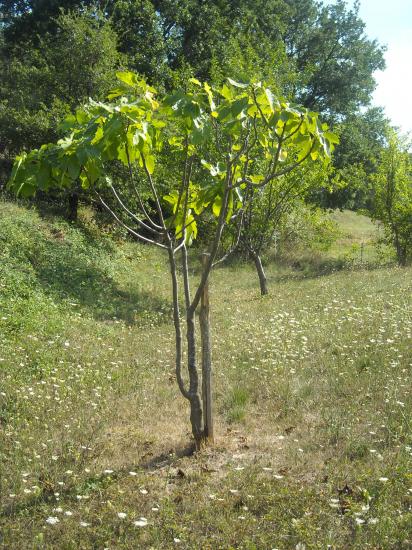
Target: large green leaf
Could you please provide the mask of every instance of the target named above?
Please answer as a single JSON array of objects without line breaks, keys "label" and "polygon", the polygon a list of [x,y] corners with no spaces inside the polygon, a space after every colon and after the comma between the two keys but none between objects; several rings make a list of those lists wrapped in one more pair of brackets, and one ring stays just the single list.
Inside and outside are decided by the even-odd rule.
[{"label": "large green leaf", "polygon": [[212,211],[215,217],[219,217],[222,206],[223,200],[222,196],[219,194],[217,194],[213,203],[212,207]]},{"label": "large green leaf", "polygon": [[122,82],[126,84],[131,87],[135,87],[138,83],[139,82],[137,77],[135,73],[129,72],[116,72],[116,77]]},{"label": "large green leaf", "polygon": [[247,83],[238,82],[234,80],[233,79],[228,77],[227,79],[229,83],[233,86],[237,88],[241,88],[244,89],[248,87],[250,85]]}]

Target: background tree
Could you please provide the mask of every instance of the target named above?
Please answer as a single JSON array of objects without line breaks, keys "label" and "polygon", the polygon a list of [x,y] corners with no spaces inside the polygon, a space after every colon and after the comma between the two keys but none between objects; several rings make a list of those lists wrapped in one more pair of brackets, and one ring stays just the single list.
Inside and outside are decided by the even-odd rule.
[{"label": "background tree", "polygon": [[325,208],[348,208],[352,210],[370,209],[373,201],[373,189],[370,176],[376,172],[381,152],[386,142],[388,122],[381,107],[372,107],[361,113],[354,113],[346,117],[345,121],[336,126],[336,130],[339,134],[340,143],[334,154],[333,163],[335,170],[335,182],[339,181],[339,185],[319,187],[311,192],[310,197],[313,202]]},{"label": "background tree", "polygon": [[300,77],[295,90],[298,100],[307,107],[321,112],[330,119],[336,120],[344,116],[356,113],[361,106],[368,105],[376,84],[372,74],[376,71],[384,69],[383,48],[374,40],[369,40],[365,34],[365,25],[359,16],[359,1],[349,8],[344,0],[337,0],[335,4],[326,6],[312,0],[284,0],[289,8],[283,37],[288,55],[293,59]]},{"label": "background tree", "polygon": [[[0,129],[3,146],[3,174],[7,174],[10,168],[9,158],[23,146],[29,148],[57,137],[57,123],[67,108],[91,95],[103,98],[104,87],[95,77],[112,74],[111,65],[116,65],[114,54],[121,57],[122,65],[137,71],[161,91],[185,86],[191,76],[221,84],[229,74],[254,76],[256,80],[263,79],[281,96],[298,99],[306,107],[320,111],[324,118],[342,126],[342,151],[347,151],[336,161],[342,177],[357,192],[340,190],[330,196],[327,190],[315,194],[313,199],[324,206],[357,207],[367,203],[369,194],[364,185],[363,158],[354,163],[350,155],[358,150],[359,137],[365,134],[369,121],[359,123],[360,132],[351,131],[357,119],[364,120],[359,108],[368,104],[375,84],[372,73],[384,67],[383,48],[365,35],[365,26],[359,16],[359,7],[357,3],[352,7],[342,0],[327,6],[313,0],[213,0],[206,2],[199,0],[115,0],[59,2],[52,0],[22,0],[15,2],[4,0],[0,4],[4,42],[2,49],[6,76],[0,97],[3,107]],[[93,45],[94,39],[79,25],[79,34],[67,34],[67,40],[59,39],[63,34],[56,20],[62,10],[69,10],[72,18],[87,19],[87,24],[101,37],[95,42],[102,44],[102,56],[96,61],[94,48],[78,37],[86,35]],[[18,77],[7,68],[18,66],[21,73],[27,72],[27,78]],[[103,30],[110,31],[111,47],[102,36]],[[39,82],[34,94],[30,87],[30,82]],[[90,86],[83,86],[81,82],[93,84],[95,90],[90,95]],[[78,54],[82,62],[73,65]]]},{"label": "background tree", "polygon": [[[320,153],[313,150],[308,159],[304,159],[293,171],[282,176],[273,181],[261,190],[249,189],[241,219],[238,223],[243,225],[239,229],[239,237],[237,245],[242,254],[252,259],[255,265],[259,280],[261,295],[268,295],[267,281],[262,261],[262,255],[270,250],[270,249],[279,238],[282,226],[286,217],[295,209],[297,205],[316,189],[328,186],[328,179],[331,175],[331,167],[317,161]],[[336,141],[332,138],[332,142]]]},{"label": "background tree", "polygon": [[[10,182],[12,188],[22,196],[32,195],[38,188],[46,191],[54,186],[69,187],[78,180],[97,197],[114,218],[136,238],[162,248],[168,255],[172,279],[173,313],[176,340],[176,377],[181,393],[189,402],[192,431],[197,448],[213,432],[210,395],[203,395],[211,386],[210,339],[206,322],[201,325],[203,382],[201,386],[197,363],[195,316],[207,283],[210,271],[216,262],[223,229],[243,203],[249,189],[263,188],[278,178],[292,171],[315,151],[320,159],[328,156],[336,137],[319,123],[316,114],[277,99],[269,89],[258,85],[241,84],[234,81],[218,90],[192,79],[193,91],[177,91],[158,102],[155,97],[155,90],[131,73],[117,73],[120,80],[118,88],[110,93],[111,102],[105,103],[93,101],[66,121],[71,133],[64,139],[17,157]],[[197,235],[197,219],[209,210],[217,219],[199,281],[192,293],[187,248]],[[176,160],[173,184],[165,186],[161,171],[157,172],[157,159],[166,140],[173,147]],[[134,212],[124,201],[124,181],[115,182],[108,175],[108,165],[120,161],[129,171],[128,190],[135,193],[138,207]],[[142,192],[149,192],[157,213],[157,220],[152,218],[142,199]],[[186,354],[183,353],[183,335],[180,308],[183,302],[186,331]],[[183,298],[180,297],[177,263],[181,261],[183,281]],[[107,202],[101,192],[108,188],[113,194],[113,203]],[[187,362],[187,383],[182,372],[183,359]],[[202,322],[207,317],[202,313]]]},{"label": "background tree", "polygon": [[[118,37],[118,49],[129,57],[129,66],[158,84],[173,84],[171,72],[188,71],[202,79],[211,79],[217,66],[225,75],[232,70],[239,76],[241,67],[253,70],[252,60],[264,79],[277,82],[281,92],[296,97],[306,106],[329,115],[346,115],[369,103],[374,86],[373,72],[384,67],[383,50],[376,41],[369,40],[364,33],[364,24],[359,17],[359,4],[349,9],[343,0],[338,0],[335,5],[325,6],[313,0],[212,0],[205,2],[198,0],[103,0],[99,2],[88,0],[57,3],[53,0],[35,0],[14,2],[4,1],[0,3],[5,27],[5,38],[8,51],[22,44],[38,45],[38,38],[55,32],[54,21],[61,9],[82,13],[87,8],[98,10],[109,20]],[[277,69],[282,61],[282,70]]]},{"label": "background tree", "polygon": [[[0,158],[2,162],[2,172],[6,175],[12,159],[22,149],[28,150],[50,140],[55,140],[59,134],[59,125],[71,109],[92,95],[103,99],[114,82],[114,71],[120,62],[120,58],[116,48],[116,36],[109,23],[90,10],[82,13],[68,13],[59,15],[54,21],[55,28],[53,33],[48,33],[38,38],[37,47],[30,43],[16,45],[13,54],[9,57],[3,49],[3,76],[0,86]],[[77,211],[78,193],[74,192],[69,195],[69,216],[76,219]]]},{"label": "background tree", "polygon": [[409,262],[412,249],[412,172],[411,143],[388,127],[388,143],[382,152],[377,173],[372,177],[374,192],[374,201],[372,209],[372,214],[375,220],[379,220],[384,226],[387,240],[395,247],[398,264],[403,267]]}]

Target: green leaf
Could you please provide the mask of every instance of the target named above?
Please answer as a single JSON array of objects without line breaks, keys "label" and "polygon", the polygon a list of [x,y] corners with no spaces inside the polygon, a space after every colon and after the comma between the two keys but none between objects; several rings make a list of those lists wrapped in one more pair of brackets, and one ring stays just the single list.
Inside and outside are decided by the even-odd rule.
[{"label": "green leaf", "polygon": [[71,155],[67,160],[67,167],[68,173],[71,179],[74,180],[79,176],[81,166],[79,161],[75,155]]},{"label": "green leaf", "polygon": [[185,238],[186,243],[189,247],[191,245],[194,239],[196,239],[198,231],[196,221],[192,214],[191,214],[189,210],[185,223],[186,229],[185,228],[186,233]]},{"label": "green leaf", "polygon": [[228,100],[232,100],[233,98],[233,90],[229,88],[225,83],[222,88],[219,91],[219,92],[221,96]]},{"label": "green leaf", "polygon": [[287,158],[288,154],[288,152],[284,149],[282,149],[279,154],[279,162],[285,162]]},{"label": "green leaf", "polygon": [[44,164],[42,165],[41,165],[36,175],[36,183],[38,187],[42,190],[46,190],[50,183],[51,173],[51,171],[50,166]]},{"label": "green leaf", "polygon": [[89,184],[94,184],[101,175],[100,168],[98,164],[95,160],[91,159],[89,159],[84,168],[88,178]]},{"label": "green leaf", "polygon": [[135,87],[138,83],[137,76],[133,73],[128,71],[126,72],[116,72],[116,77],[122,82],[126,84],[131,87]]},{"label": "green leaf", "polygon": [[304,141],[301,146],[300,149],[297,159],[298,163],[299,162],[303,161],[308,154],[311,149],[312,145],[311,141],[307,140],[309,141]]},{"label": "green leaf", "polygon": [[237,117],[242,111],[248,107],[249,103],[249,99],[248,97],[244,97],[234,101],[231,106],[231,112],[233,117]]},{"label": "green leaf", "polygon": [[155,166],[155,161],[154,156],[150,155],[149,155],[145,157],[145,161],[146,167],[149,173],[149,174],[153,174]]},{"label": "green leaf", "polygon": [[163,199],[167,202],[173,206],[173,214],[177,213],[176,212],[177,205],[179,196],[179,193],[176,191],[172,191],[170,194],[163,196]]},{"label": "green leaf", "polygon": [[219,177],[223,176],[226,172],[223,166],[219,163],[217,165],[213,165],[209,163],[202,159],[201,163],[210,173],[213,177],[219,176]]},{"label": "green leaf", "polygon": [[24,198],[28,198],[33,196],[35,194],[36,190],[35,178],[36,177],[32,176],[31,177],[26,180],[26,181],[22,183],[17,192],[17,196]]},{"label": "green leaf", "polygon": [[261,183],[264,179],[264,176],[262,175],[251,175],[247,177],[252,183],[257,184]]},{"label": "green leaf", "polygon": [[234,206],[234,194],[232,189],[229,193],[228,200],[228,205],[226,217],[226,222],[228,223],[230,220],[233,214]]},{"label": "green leaf", "polygon": [[332,132],[324,132],[324,137],[332,144],[339,144],[340,142],[338,135]]},{"label": "green leaf", "polygon": [[267,98],[271,111],[274,112],[275,108],[275,98],[272,92],[269,88],[265,88],[265,94]]},{"label": "green leaf", "polygon": [[220,194],[216,195],[216,196],[212,206],[212,210],[215,217],[219,217],[222,206],[222,197]]},{"label": "green leaf", "polygon": [[228,77],[227,79],[230,84],[235,87],[243,89],[247,88],[249,85],[248,83],[244,83],[238,82]]}]

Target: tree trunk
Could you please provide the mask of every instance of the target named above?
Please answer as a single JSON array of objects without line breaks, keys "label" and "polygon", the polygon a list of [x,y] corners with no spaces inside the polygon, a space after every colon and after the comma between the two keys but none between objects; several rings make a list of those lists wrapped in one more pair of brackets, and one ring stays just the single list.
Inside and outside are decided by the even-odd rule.
[{"label": "tree trunk", "polygon": [[194,313],[188,312],[187,317],[187,341],[189,384],[188,398],[190,403],[190,420],[192,428],[192,432],[195,442],[196,447],[198,450],[201,446],[203,438],[202,413],[202,409],[201,402],[198,391],[198,375],[196,361],[195,318]]},{"label": "tree trunk", "polygon": [[252,255],[258,275],[259,279],[261,294],[262,296],[268,294],[267,280],[259,254],[252,252]]},{"label": "tree trunk", "polygon": [[[199,318],[201,338],[202,356],[202,394],[204,422],[204,431],[203,438],[209,443],[214,443],[213,411],[212,390],[212,373],[211,350],[210,332],[209,311],[209,288],[207,280],[202,294]],[[202,259],[202,264],[205,269],[209,255],[203,254]]]},{"label": "tree trunk", "polygon": [[78,193],[74,191],[69,195],[68,200],[68,215],[67,217],[69,221],[77,221],[78,217],[78,211],[79,197]]},{"label": "tree trunk", "polygon": [[[194,313],[191,309],[187,312],[186,318],[187,332],[187,358],[189,378],[189,389],[185,389],[185,384],[183,380],[181,371],[182,367],[182,335],[179,306],[179,294],[176,264],[173,247],[169,245],[168,249],[170,269],[171,270],[173,297],[173,314],[175,330],[176,356],[176,377],[179,388],[183,396],[189,401],[190,407],[190,420],[196,448],[200,448],[203,436],[202,423],[202,413],[201,402],[198,393],[198,379],[196,363],[196,349]],[[184,291],[188,293],[188,286]],[[187,268],[184,273],[187,277]]]},{"label": "tree trunk", "polygon": [[395,244],[397,256],[398,265],[401,267],[405,267],[407,262],[407,257],[406,246],[402,246],[402,244],[397,233],[395,235]]}]

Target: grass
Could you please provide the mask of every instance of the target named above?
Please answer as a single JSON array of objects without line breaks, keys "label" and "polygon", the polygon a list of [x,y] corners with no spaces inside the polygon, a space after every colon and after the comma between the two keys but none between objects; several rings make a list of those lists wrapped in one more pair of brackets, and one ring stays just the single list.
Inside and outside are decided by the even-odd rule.
[{"label": "grass", "polygon": [[343,259],[352,266],[357,265],[364,265],[362,266],[374,265],[383,261],[389,262],[394,260],[394,252],[388,246],[381,244],[377,245],[382,237],[382,228],[377,224],[371,221],[367,216],[347,210],[342,211],[336,210],[330,214],[331,220],[338,224],[341,234],[328,252],[329,257],[336,259]]},{"label": "grass", "polygon": [[214,375],[217,418],[216,446],[187,457],[190,434],[187,405],[178,391],[173,372],[173,343],[166,258],[150,248],[102,237],[90,220],[75,226],[8,203],[0,203],[0,545],[4,548],[71,548],[302,549],[411,549],[412,527],[411,269],[386,268],[338,272],[308,279],[268,265],[270,296],[261,299],[254,270],[247,266],[216,269],[211,282]]}]

